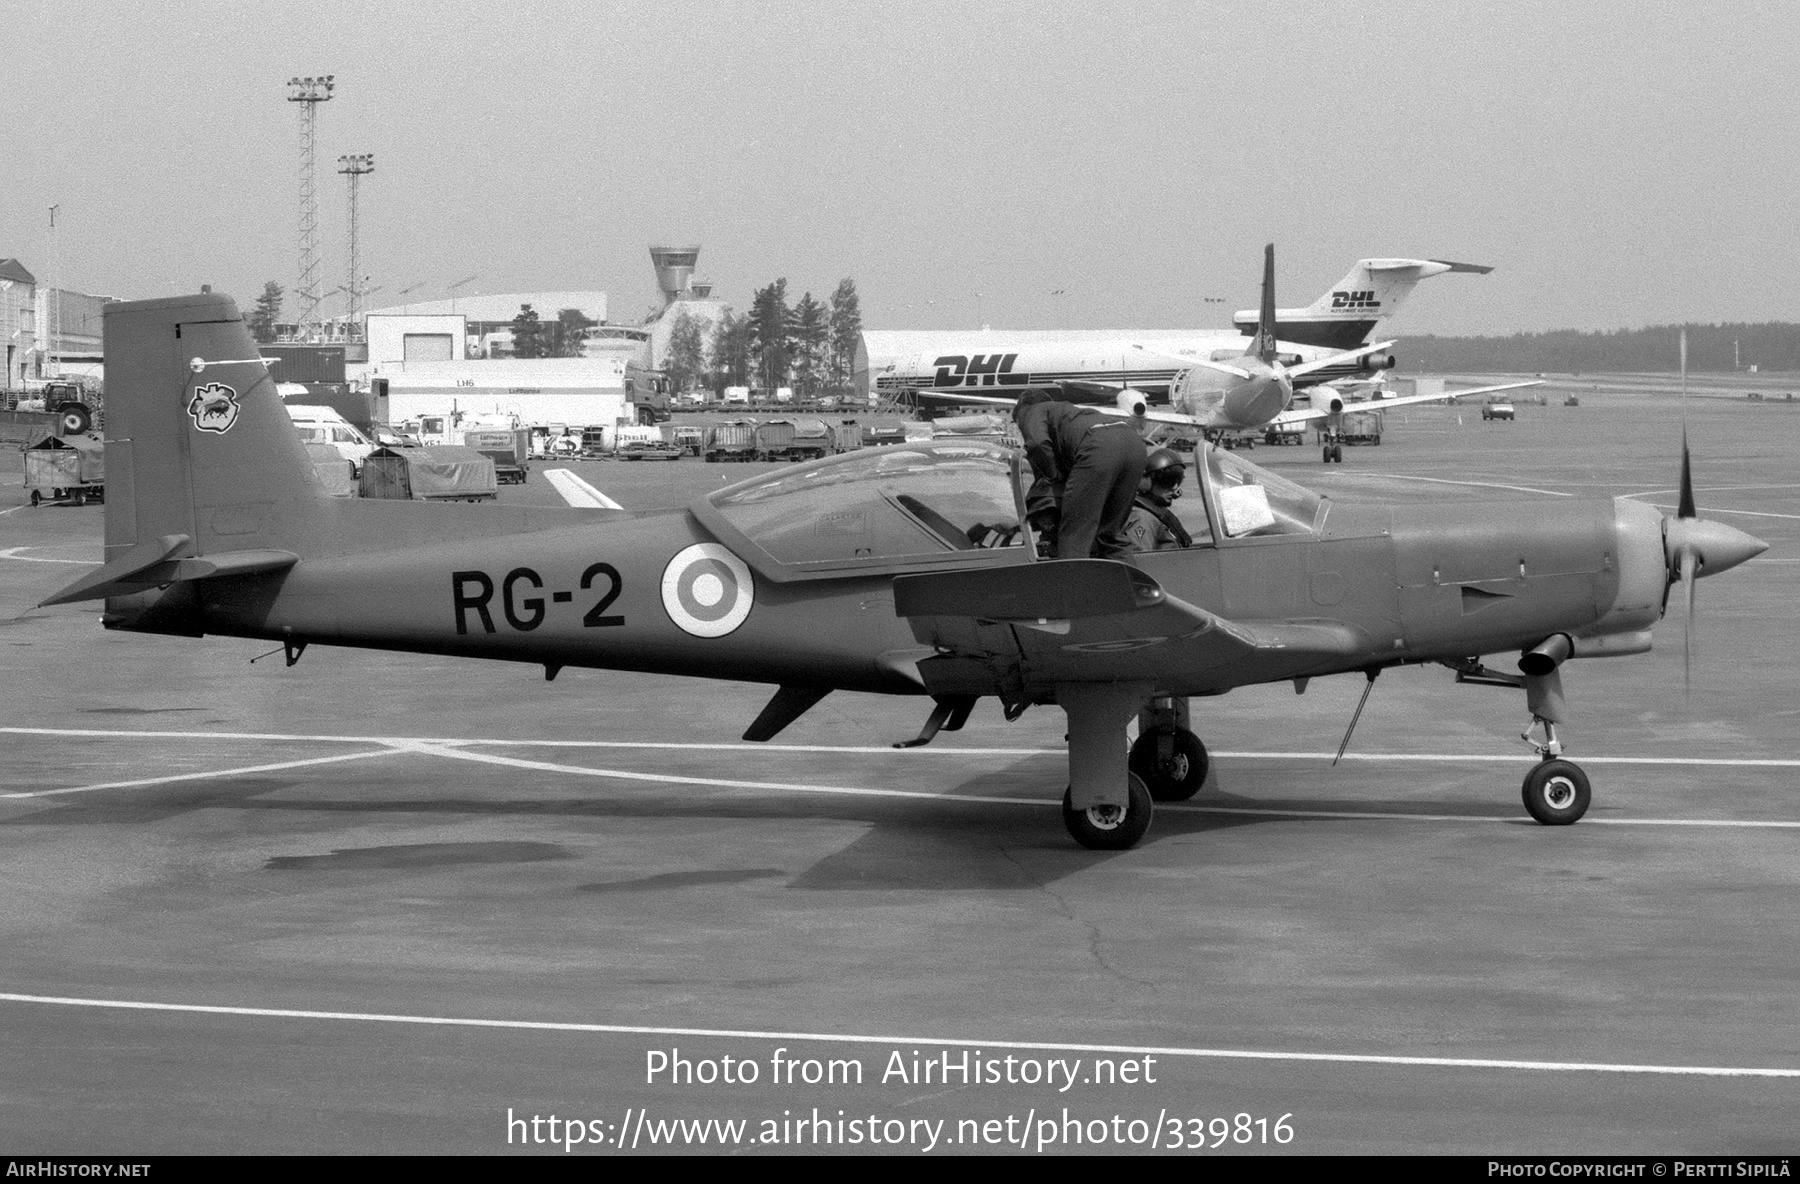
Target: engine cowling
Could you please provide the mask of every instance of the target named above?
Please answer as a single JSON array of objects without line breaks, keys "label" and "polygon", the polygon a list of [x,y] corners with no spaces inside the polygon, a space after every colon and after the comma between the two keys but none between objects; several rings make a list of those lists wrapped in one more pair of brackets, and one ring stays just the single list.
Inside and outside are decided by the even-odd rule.
[{"label": "engine cowling", "polygon": [[1383,351],[1365,356],[1362,362],[1362,367],[1365,372],[1378,372],[1393,369],[1397,364],[1397,357],[1390,353]]},{"label": "engine cowling", "polygon": [[1146,412],[1148,404],[1148,397],[1141,391],[1126,388],[1119,391],[1115,400],[1115,406],[1122,413],[1136,417],[1142,417]]}]

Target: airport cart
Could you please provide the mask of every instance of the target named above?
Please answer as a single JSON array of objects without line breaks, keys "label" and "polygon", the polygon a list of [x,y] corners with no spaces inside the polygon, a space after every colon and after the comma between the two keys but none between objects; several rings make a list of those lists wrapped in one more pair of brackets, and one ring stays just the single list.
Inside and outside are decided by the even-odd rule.
[{"label": "airport cart", "polygon": [[104,446],[100,439],[92,435],[57,436],[51,435],[26,448],[24,452],[24,486],[29,492],[31,505],[36,506],[45,501],[67,500],[78,506],[90,501],[104,501]]}]

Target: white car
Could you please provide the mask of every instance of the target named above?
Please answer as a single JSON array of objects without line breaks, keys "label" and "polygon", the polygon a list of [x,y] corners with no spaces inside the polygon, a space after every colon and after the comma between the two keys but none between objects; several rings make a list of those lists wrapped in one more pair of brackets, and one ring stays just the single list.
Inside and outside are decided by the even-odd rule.
[{"label": "white car", "polygon": [[329,444],[359,472],[363,462],[378,446],[330,406],[290,405],[286,407],[303,443]]}]

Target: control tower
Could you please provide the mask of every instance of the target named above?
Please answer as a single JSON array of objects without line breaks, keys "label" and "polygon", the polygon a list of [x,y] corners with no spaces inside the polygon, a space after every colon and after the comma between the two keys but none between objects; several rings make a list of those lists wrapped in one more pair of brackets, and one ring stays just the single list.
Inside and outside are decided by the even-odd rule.
[{"label": "control tower", "polygon": [[689,293],[692,275],[700,248],[696,246],[674,247],[652,245],[649,251],[666,304],[672,304]]}]

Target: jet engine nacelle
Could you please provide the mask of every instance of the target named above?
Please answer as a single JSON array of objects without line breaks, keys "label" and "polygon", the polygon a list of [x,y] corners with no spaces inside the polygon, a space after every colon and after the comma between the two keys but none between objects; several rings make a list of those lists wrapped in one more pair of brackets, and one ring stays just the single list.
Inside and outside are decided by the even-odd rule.
[{"label": "jet engine nacelle", "polygon": [[1148,399],[1145,393],[1128,388],[1118,391],[1115,402],[1117,409],[1122,413],[1136,417],[1141,417],[1146,413]]},{"label": "jet engine nacelle", "polygon": [[1322,384],[1311,389],[1308,393],[1313,407],[1325,410],[1334,415],[1340,414],[1344,409],[1345,403],[1341,392],[1329,384]]},{"label": "jet engine nacelle", "polygon": [[1393,369],[1397,364],[1397,358],[1392,354],[1384,351],[1366,355],[1362,362],[1362,367],[1365,372],[1377,372]]}]

